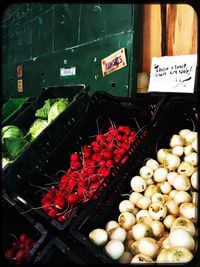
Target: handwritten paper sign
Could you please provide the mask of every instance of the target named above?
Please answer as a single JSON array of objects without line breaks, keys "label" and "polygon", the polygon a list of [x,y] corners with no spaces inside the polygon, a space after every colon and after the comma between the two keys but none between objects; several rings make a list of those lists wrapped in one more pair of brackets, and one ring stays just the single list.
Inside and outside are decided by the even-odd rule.
[{"label": "handwritten paper sign", "polygon": [[152,58],[152,63],[151,67],[150,80],[148,90],[148,92],[170,92],[189,93],[193,93],[194,91],[195,77],[197,61],[197,55],[183,55],[179,56],[170,56],[158,57]]},{"label": "handwritten paper sign", "polygon": [[102,71],[102,75],[105,76],[124,67],[127,66],[125,50],[125,48],[122,48],[109,56],[101,60]]}]

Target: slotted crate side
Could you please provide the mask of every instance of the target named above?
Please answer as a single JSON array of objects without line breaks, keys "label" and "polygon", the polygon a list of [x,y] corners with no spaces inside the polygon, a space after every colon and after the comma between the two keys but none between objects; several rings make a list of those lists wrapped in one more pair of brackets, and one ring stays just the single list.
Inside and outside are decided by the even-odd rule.
[{"label": "slotted crate side", "polygon": [[17,157],[13,163],[9,164],[3,169],[2,174],[2,180],[4,188],[11,191],[16,190],[23,183],[25,175],[31,174],[33,170],[38,170],[42,164],[48,158],[49,150],[57,144],[55,143],[59,143],[80,117],[84,111],[89,101],[89,97],[87,93],[88,87],[84,85],[79,85],[75,86],[55,87],[48,88],[44,90],[40,97],[35,101],[14,120],[11,124],[17,126],[23,130],[28,129],[35,119],[35,111],[42,106],[45,100],[49,98],[65,97],[69,98],[70,103],[69,107],[56,118],[36,139],[31,142],[27,148],[22,154]]},{"label": "slotted crate side", "polygon": [[29,98],[27,97],[25,98],[11,98],[5,103],[4,104],[2,110],[2,119],[1,124],[2,126],[7,124],[7,125],[18,115],[30,104],[29,102]]},{"label": "slotted crate side", "polygon": [[[3,193],[2,198],[2,214],[1,219],[2,217],[1,232],[2,236],[1,240],[2,254],[8,249],[12,247],[12,242],[19,238],[20,234],[24,233],[28,235],[32,239],[36,242],[30,251],[30,255],[25,262],[27,264],[31,264],[35,256],[40,252],[42,248],[46,243],[48,239],[48,234],[47,230],[43,226],[43,225],[37,222],[29,215],[25,213],[23,209],[22,209],[14,202],[9,197],[6,193]],[[2,261],[6,266],[10,265],[8,261],[3,254],[2,256]]]},{"label": "slotted crate side", "polygon": [[34,259],[33,264],[36,265],[52,265],[59,264],[59,266],[63,266],[67,264],[86,264],[83,259],[79,256],[79,251],[75,251],[75,253],[70,247],[70,240],[68,240],[68,244],[67,245],[61,241],[58,237],[53,237],[43,249],[39,255]]},{"label": "slotted crate side", "polygon": [[[149,98],[144,101],[137,101],[136,99],[124,98],[117,98],[105,93],[96,93],[91,99],[86,111],[81,118],[68,133],[62,141],[61,143],[49,150],[50,153],[47,161],[45,161],[42,171],[39,173],[37,172],[30,176],[26,176],[26,179],[21,186],[17,193],[26,201],[26,209],[41,206],[40,200],[42,196],[41,192],[36,194],[36,192],[50,182],[56,182],[55,176],[57,176],[57,182],[60,178],[59,177],[66,171],[69,166],[69,162],[70,154],[74,152],[80,152],[82,146],[88,144],[95,139],[95,136],[100,132],[106,132],[113,121],[117,125],[127,125],[134,129],[139,130],[137,141],[128,152],[128,154],[132,154],[141,141],[145,138],[146,128],[152,117],[152,109],[147,105],[159,103],[162,97]],[[68,226],[70,219],[65,222],[64,224],[60,223],[55,219],[50,218],[48,215],[39,209],[36,209],[31,212],[39,214],[59,230],[63,230]],[[110,175],[106,178],[106,184],[102,184],[97,193],[98,197],[108,184],[112,183],[115,178],[115,173],[119,171],[123,166],[122,164],[118,164],[112,171]],[[84,209],[85,205],[82,205],[79,210]],[[76,212],[76,210],[70,218],[73,218]],[[55,174],[59,172],[59,176]]]},{"label": "slotted crate side", "polygon": [[70,227],[69,231],[73,238],[82,244],[85,248],[87,250],[94,254],[98,259],[105,263],[117,263],[106,255],[103,249],[94,245],[89,239],[89,233],[96,228],[104,228],[106,224],[109,220],[118,220],[119,213],[119,203],[124,199],[128,199],[126,194],[130,194],[131,190],[130,182],[132,177],[139,174],[139,170],[145,164],[145,160],[149,158],[157,159],[157,155],[156,151],[161,148],[168,148],[170,139],[173,134],[177,134],[180,130],[186,128],[197,131],[199,130],[199,118],[197,110],[197,103],[193,98],[190,102],[181,98],[172,98],[162,109],[162,114],[158,115],[157,119],[149,131],[147,138],[143,141],[141,145],[136,151],[136,153],[130,156],[120,174],[116,176],[115,181],[102,194],[99,199],[93,202],[93,204],[83,211]]}]

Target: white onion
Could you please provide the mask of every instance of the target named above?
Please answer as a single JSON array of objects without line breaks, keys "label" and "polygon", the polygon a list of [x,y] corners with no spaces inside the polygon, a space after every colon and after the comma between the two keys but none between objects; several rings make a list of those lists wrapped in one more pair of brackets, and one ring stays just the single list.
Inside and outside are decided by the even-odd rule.
[{"label": "white onion", "polygon": [[191,145],[193,141],[197,138],[197,132],[191,131],[184,136],[184,141],[186,145]]},{"label": "white onion", "polygon": [[174,215],[170,214],[166,216],[163,222],[166,228],[170,229],[172,227],[173,223],[174,222],[176,218],[175,219]]},{"label": "white onion", "polygon": [[163,235],[164,231],[164,226],[162,222],[158,221],[153,221],[151,225],[151,228],[154,236],[157,237],[161,237]]},{"label": "white onion", "polygon": [[179,190],[175,190],[175,189],[171,191],[170,190],[169,196],[171,200],[174,200],[175,196],[178,191]]},{"label": "white onion", "polygon": [[172,154],[168,154],[165,158],[163,162],[163,166],[167,168],[168,168],[169,171],[173,171],[177,169],[179,166],[181,161],[179,156]]},{"label": "white onion", "polygon": [[179,211],[179,207],[177,203],[173,200],[170,200],[166,202],[165,205],[167,208],[168,215],[169,214],[171,214],[175,216],[176,217],[178,217],[180,213]]},{"label": "white onion", "polygon": [[178,246],[171,248],[167,251],[166,255],[166,259],[165,263],[185,263],[191,261],[193,257],[193,254],[186,248],[181,246]]},{"label": "white onion", "polygon": [[189,193],[185,191],[180,190],[178,191],[177,192],[174,197],[174,200],[178,205],[182,203],[191,202],[191,197]]},{"label": "white onion", "polygon": [[132,228],[132,235],[134,240],[139,240],[145,237],[146,235],[147,237],[147,235],[150,230],[150,226],[149,228],[146,224],[142,223],[139,223],[135,224]]},{"label": "white onion", "polygon": [[171,149],[168,149],[162,148],[158,150],[157,155],[157,159],[159,163],[163,163],[163,161],[168,154],[171,153]]},{"label": "white onion", "polygon": [[129,200],[125,200],[121,201],[119,205],[119,209],[120,213],[124,212],[125,211],[131,212],[132,213],[134,209],[134,204]]},{"label": "white onion", "polygon": [[193,223],[194,222],[192,222],[187,218],[181,216],[181,217],[176,218],[173,223],[171,227],[170,231],[172,231],[177,228],[181,228],[187,231],[192,235],[190,236],[194,236],[195,234],[195,227]]},{"label": "white onion", "polygon": [[124,251],[124,246],[122,242],[118,240],[111,240],[106,244],[105,249],[105,250],[107,254],[111,259],[116,260],[118,259],[123,255]]},{"label": "white onion", "polygon": [[139,240],[138,247],[139,251],[144,254],[152,258],[155,258],[158,253],[160,247],[155,239],[148,237],[144,237],[144,238]]},{"label": "white onion", "polygon": [[179,134],[182,139],[184,139],[185,135],[190,132],[192,131],[189,129],[183,129],[181,130],[180,130],[178,134]]},{"label": "white onion", "polygon": [[151,202],[150,198],[144,196],[140,198],[139,199],[136,204],[138,208],[146,210],[144,209],[148,209],[149,205],[150,207]]},{"label": "white onion", "polygon": [[170,142],[170,147],[175,148],[173,147],[179,146],[183,146],[184,144],[184,142],[181,136],[176,134],[175,134],[171,137]]},{"label": "white onion", "polygon": [[151,263],[153,262],[152,258],[142,253],[140,253],[136,255],[132,258],[131,263]]},{"label": "white onion", "polygon": [[98,246],[102,246],[106,244],[108,239],[108,235],[106,231],[106,230],[99,228],[97,228],[93,230],[89,233],[89,238],[94,244]]},{"label": "white onion", "polygon": [[134,215],[132,213],[128,212],[123,212],[119,215],[118,220],[118,222],[121,227],[127,230],[130,230],[135,223],[136,220]]},{"label": "white onion", "polygon": [[193,203],[182,203],[180,206],[180,214],[186,218],[190,219],[192,222],[196,222],[197,220],[197,208],[195,204]]},{"label": "white onion", "polygon": [[193,149],[192,145],[187,145],[189,146],[184,147],[184,154],[187,155],[191,153],[192,151],[193,153]]},{"label": "white onion", "polygon": [[144,223],[149,226],[149,224],[150,226],[153,220],[150,215],[148,210],[140,210],[136,215],[136,222],[139,223]]},{"label": "white onion", "polygon": [[157,257],[156,260],[157,263],[166,263],[167,255],[169,249],[165,248],[162,248]]},{"label": "white onion", "polygon": [[197,207],[198,205],[198,193],[194,191],[192,194],[192,203],[196,205]]},{"label": "white onion", "polygon": [[126,238],[127,233],[125,229],[121,227],[119,227],[111,229],[108,233],[109,238],[112,240],[120,240],[121,242],[125,242],[124,241]]},{"label": "white onion", "polygon": [[198,190],[198,174],[196,170],[192,175],[191,178],[191,183],[193,188],[197,190]]},{"label": "white onion", "polygon": [[159,186],[154,184],[152,185],[148,185],[144,192],[144,196],[151,198],[152,195],[156,193],[160,193],[161,191]]},{"label": "white onion", "polygon": [[191,185],[190,181],[188,177],[184,175],[179,175],[175,177],[173,183],[173,187],[177,190],[181,190],[186,191],[190,189]]},{"label": "white onion", "polygon": [[180,157],[182,156],[184,152],[184,148],[181,146],[175,146],[172,150],[172,154],[176,155]]},{"label": "white onion", "polygon": [[178,168],[177,172],[180,174],[184,175],[188,177],[189,177],[194,173],[195,169],[193,165],[189,162],[182,161]]},{"label": "white onion", "polygon": [[119,226],[118,222],[117,222],[113,220],[109,221],[108,221],[105,226],[105,229],[107,232],[114,228],[119,227]]},{"label": "white onion", "polygon": [[152,195],[151,199],[152,203],[155,202],[160,202],[162,204],[166,203],[165,202],[165,198],[163,194],[159,193],[156,193]]},{"label": "white onion", "polygon": [[172,190],[172,186],[166,181],[165,181],[161,183],[160,188],[162,193],[165,194],[170,194],[168,193]]},{"label": "white onion", "polygon": [[153,177],[156,182],[162,182],[166,180],[167,178],[168,171],[167,169],[163,167],[161,167],[157,168],[154,172]]},{"label": "white onion", "polygon": [[166,206],[163,205],[159,202],[155,202],[151,204],[149,208],[149,213],[152,218],[152,219],[157,220],[163,220],[167,214],[167,210]]},{"label": "white onion", "polygon": [[159,164],[156,160],[152,159],[149,159],[146,163],[146,167],[147,166],[151,168],[155,171],[159,166]]},{"label": "white onion", "polygon": [[146,180],[147,179],[151,178],[153,175],[153,169],[152,168],[147,166],[144,166],[140,168],[139,172],[140,176]]},{"label": "white onion", "polygon": [[189,232],[181,228],[177,228],[173,230],[172,230],[169,235],[168,237],[169,243],[171,248],[179,246],[184,247],[191,251],[193,251],[195,246],[195,243],[193,238]]},{"label": "white onion", "polygon": [[178,173],[173,171],[174,172],[169,172],[167,175],[167,180],[170,185],[173,185],[174,178],[178,175]]},{"label": "white onion", "polygon": [[197,166],[198,162],[198,154],[195,152],[191,152],[191,153],[187,155],[184,157],[184,161],[187,162],[191,163],[193,166]]},{"label": "white onion", "polygon": [[132,190],[134,190],[136,192],[143,192],[146,188],[147,185],[144,179],[145,178],[143,178],[140,176],[134,176],[131,180],[131,186]]},{"label": "white onion", "polygon": [[140,198],[144,196],[140,193],[138,192],[132,192],[129,197],[129,199],[135,206],[139,198]]}]

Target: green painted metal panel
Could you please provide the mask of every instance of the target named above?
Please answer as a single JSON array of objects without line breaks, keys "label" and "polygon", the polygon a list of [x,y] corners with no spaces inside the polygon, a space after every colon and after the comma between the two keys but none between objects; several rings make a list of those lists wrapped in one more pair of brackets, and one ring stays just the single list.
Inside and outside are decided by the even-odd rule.
[{"label": "green painted metal panel", "polygon": [[52,52],[53,40],[53,30],[52,32],[53,26],[53,10],[51,9],[42,15],[38,17],[33,21],[32,28],[32,57],[36,57],[41,55],[44,54]]},{"label": "green painted metal panel", "polygon": [[64,5],[59,5],[55,6],[54,11],[54,50],[56,51],[58,50],[67,48],[78,45],[79,24],[80,10],[80,4],[62,4]]},{"label": "green painted metal panel", "polygon": [[[3,60],[2,65],[2,78],[3,98],[8,99],[11,95],[17,97],[20,95],[34,97],[40,94],[41,88],[45,86],[85,83],[90,86],[90,94],[98,90],[106,91],[118,96],[131,96],[135,94],[136,75],[138,67],[139,45],[137,40],[139,17],[139,6],[131,4],[98,4],[62,3],[56,4],[34,3],[12,4],[4,20],[4,33],[2,55]],[[105,77],[102,76],[101,69],[101,59],[113,53],[123,47],[125,47],[128,66]],[[17,81],[18,81],[16,69],[19,64],[23,66],[23,92],[19,93],[17,90]],[[69,68],[76,67],[76,75],[65,79],[60,78],[60,68]],[[5,35],[6,25],[9,25],[9,34]]]}]

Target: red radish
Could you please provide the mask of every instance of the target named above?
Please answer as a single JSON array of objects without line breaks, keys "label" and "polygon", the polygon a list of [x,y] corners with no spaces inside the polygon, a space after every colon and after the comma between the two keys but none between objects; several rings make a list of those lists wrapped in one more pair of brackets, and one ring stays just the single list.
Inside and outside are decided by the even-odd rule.
[{"label": "red radish", "polygon": [[130,144],[133,144],[135,141],[135,137],[131,136],[128,138]]},{"label": "red radish", "polygon": [[52,205],[53,204],[49,201],[47,200],[43,203],[42,208],[43,209],[46,211],[48,211]]},{"label": "red radish", "polygon": [[48,213],[49,216],[53,218],[55,218],[57,215],[57,210],[52,208],[51,208],[49,212]]},{"label": "red radish", "polygon": [[113,136],[109,135],[106,137],[106,141],[110,142],[109,143],[113,141]]},{"label": "red radish", "polygon": [[25,254],[23,250],[19,250],[16,254],[15,259],[16,257],[16,261],[20,262],[24,260],[25,258]]},{"label": "red radish", "polygon": [[91,175],[95,173],[95,168],[91,167],[90,167],[85,170],[86,174]]},{"label": "red radish", "polygon": [[94,160],[94,161],[98,162],[102,160],[102,156],[100,154],[94,153],[92,156],[92,160]]},{"label": "red radish", "polygon": [[81,187],[80,185],[77,190],[77,194],[80,199],[84,197],[84,196],[87,192],[87,188],[85,187]]},{"label": "red radish", "polygon": [[20,242],[25,243],[26,239],[27,241],[28,236],[24,233],[22,233],[19,238]]},{"label": "red radish", "polygon": [[75,153],[73,153],[72,155],[71,153],[70,160],[73,161],[79,161],[79,154]]},{"label": "red radish", "polygon": [[110,172],[110,170],[106,168],[101,168],[98,173],[100,177],[106,177]]},{"label": "red radish", "polygon": [[123,148],[119,148],[118,150],[118,154],[121,156],[123,156],[126,152],[127,151]]},{"label": "red radish", "polygon": [[[96,167],[97,163],[95,160],[87,160],[86,162],[86,166],[95,167]],[[95,155],[97,154],[92,154]]]},{"label": "red radish", "polygon": [[121,163],[124,164],[128,158],[127,154],[122,160]]},{"label": "red radish", "polygon": [[90,176],[88,180],[90,180],[90,182],[95,182],[99,180],[99,178],[98,174],[94,174]]},{"label": "red radish", "polygon": [[73,170],[79,170],[83,167],[82,166],[81,162],[77,161],[71,161],[70,165]]},{"label": "red radish", "polygon": [[113,160],[109,160],[106,162],[106,166],[109,168],[114,166],[114,161]]},{"label": "red radish", "polygon": [[79,198],[77,194],[75,193],[71,193],[66,199],[66,200],[69,204],[73,205],[77,204],[77,203],[79,200]]},{"label": "red radish", "polygon": [[54,205],[55,203],[56,208],[60,209],[64,207],[65,205],[65,201],[63,197],[59,196],[55,198],[54,201]]},{"label": "red radish", "polygon": [[77,181],[75,179],[71,178],[68,182],[68,187],[70,190],[75,188],[77,184]]},{"label": "red radish", "polygon": [[99,163],[100,168],[101,167],[105,167],[106,165],[106,160],[101,160]]},{"label": "red radish", "polygon": [[135,133],[137,132],[133,130],[131,131],[130,132],[130,136],[135,137],[137,133]]},{"label": "red radish", "polygon": [[107,159],[112,159],[113,155],[113,153],[112,152],[108,150],[103,150],[105,151],[101,151],[103,152],[101,153],[104,159],[109,160]]},{"label": "red radish", "polygon": [[123,137],[119,134],[118,133],[115,137],[117,141],[123,141]]}]

